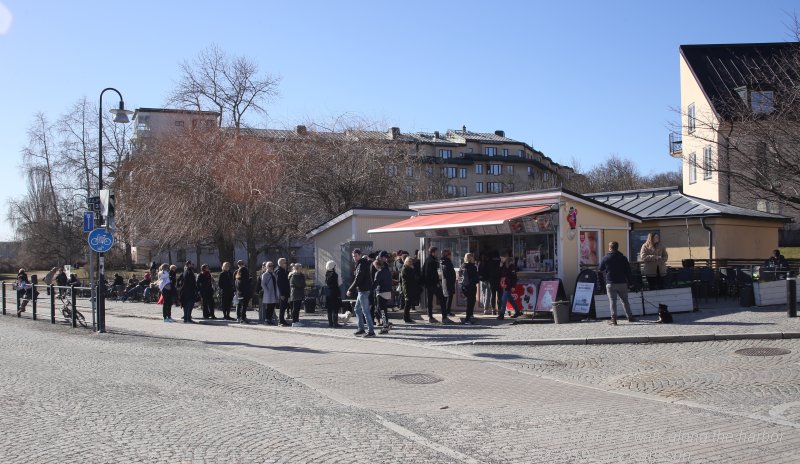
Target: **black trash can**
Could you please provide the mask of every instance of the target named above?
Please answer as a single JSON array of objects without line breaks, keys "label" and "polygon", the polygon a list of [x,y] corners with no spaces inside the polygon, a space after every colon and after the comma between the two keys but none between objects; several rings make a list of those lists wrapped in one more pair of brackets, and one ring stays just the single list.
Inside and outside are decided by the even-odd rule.
[{"label": "black trash can", "polygon": [[315,298],[313,298],[307,297],[309,298],[305,298],[303,302],[305,313],[315,313],[316,306],[316,302]]},{"label": "black trash can", "polygon": [[695,260],[693,259],[683,259],[682,262],[682,267],[685,268],[693,268],[695,265]]},{"label": "black trash can", "polygon": [[754,294],[754,289],[752,284],[747,284],[740,287],[739,292],[739,302],[740,306],[745,307],[750,307],[755,305]]}]

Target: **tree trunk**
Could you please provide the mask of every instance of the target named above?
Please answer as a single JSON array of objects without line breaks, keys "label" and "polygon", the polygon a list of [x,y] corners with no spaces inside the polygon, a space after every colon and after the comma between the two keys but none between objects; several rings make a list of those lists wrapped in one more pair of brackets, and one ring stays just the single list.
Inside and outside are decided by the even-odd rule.
[{"label": "tree trunk", "polygon": [[217,248],[220,265],[225,262],[229,262],[234,265],[235,252],[235,245],[221,236],[217,236],[214,240],[215,245]]}]

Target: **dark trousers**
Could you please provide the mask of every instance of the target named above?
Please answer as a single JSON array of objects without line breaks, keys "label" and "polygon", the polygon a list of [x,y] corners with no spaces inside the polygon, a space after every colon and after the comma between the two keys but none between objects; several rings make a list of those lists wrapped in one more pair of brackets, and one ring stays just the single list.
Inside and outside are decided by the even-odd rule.
[{"label": "dark trousers", "polygon": [[215,312],[215,306],[213,294],[202,294],[201,297],[202,301],[203,317],[206,318],[210,318],[215,317],[214,310]]},{"label": "dark trousers", "polygon": [[173,303],[172,299],[173,297],[172,290],[165,288],[162,292],[162,314],[164,319],[171,319],[171,308]]},{"label": "dark trousers", "polygon": [[291,310],[292,321],[295,322],[299,322],[299,318],[300,312],[303,302],[303,300],[297,300],[291,302],[292,309]]},{"label": "dark trousers", "polygon": [[338,326],[338,315],[341,304],[341,299],[334,297],[326,297],[326,307],[328,322],[328,326]]},{"label": "dark trousers", "polygon": [[274,321],[275,315],[275,311],[276,303],[261,303],[261,310],[259,316],[259,322],[271,321],[270,322]]},{"label": "dark trousers", "polygon": [[249,296],[244,296],[240,297],[237,307],[237,320],[247,320],[246,314],[250,301],[251,296],[247,295]]},{"label": "dark trousers", "polygon": [[502,289],[500,285],[499,281],[490,281],[490,298],[493,308],[499,310],[500,308],[500,300],[502,296]]},{"label": "dark trousers", "polygon": [[445,317],[447,316],[447,310],[445,306],[443,293],[441,287],[436,286],[432,287],[425,287],[426,299],[428,315],[429,319],[433,317],[433,300],[435,295],[441,310],[442,316]]},{"label": "dark trousers", "polygon": [[409,322],[407,321],[411,320],[410,312],[414,307],[415,305],[413,301],[409,298],[402,297],[402,301],[403,303],[402,307],[404,314],[404,321]]},{"label": "dark trousers", "polygon": [[472,285],[467,287],[465,292],[466,300],[466,314],[465,319],[470,322],[473,318],[474,309],[476,302],[476,294],[477,290],[475,286]]},{"label": "dark trousers", "polygon": [[187,322],[192,320],[192,312],[194,304],[194,301],[182,301],[183,313],[184,313],[183,318],[183,320]]},{"label": "dark trousers", "polygon": [[377,317],[382,321],[382,325],[386,330],[389,326],[388,311],[388,300],[383,298],[376,294],[376,299],[378,311]]},{"label": "dark trousers", "polygon": [[223,313],[223,317],[230,318],[230,315],[232,307],[233,293],[231,292],[223,292],[221,298],[221,309]]},{"label": "dark trousers", "polygon": [[660,273],[660,269],[656,268],[656,275],[650,276],[646,276],[648,283],[648,290],[663,289],[664,287],[664,277]]},{"label": "dark trousers", "polygon": [[[281,297],[279,300],[279,322],[282,324],[286,322],[285,315],[288,311],[287,311],[289,306],[286,298]],[[291,316],[290,312],[288,315]]]},{"label": "dark trousers", "polygon": [[450,314],[452,312],[451,310],[453,302],[454,298],[455,300],[455,295],[456,294],[452,293],[445,297],[445,302],[446,314]]}]

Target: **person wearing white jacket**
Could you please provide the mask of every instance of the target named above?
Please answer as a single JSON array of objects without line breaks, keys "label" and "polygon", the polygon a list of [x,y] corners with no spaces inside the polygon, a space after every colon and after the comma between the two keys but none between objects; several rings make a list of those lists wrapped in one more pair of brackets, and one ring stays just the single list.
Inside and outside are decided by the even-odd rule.
[{"label": "person wearing white jacket", "polygon": [[260,323],[266,323],[271,325],[275,325],[275,309],[278,302],[279,295],[276,278],[274,274],[274,263],[270,261],[264,264],[264,271],[261,277],[261,286],[263,295],[262,300],[260,316]]}]

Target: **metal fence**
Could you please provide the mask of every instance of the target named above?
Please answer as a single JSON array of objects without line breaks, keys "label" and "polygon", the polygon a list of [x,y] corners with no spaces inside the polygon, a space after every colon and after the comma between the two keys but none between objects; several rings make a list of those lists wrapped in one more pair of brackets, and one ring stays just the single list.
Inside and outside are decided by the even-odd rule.
[{"label": "metal fence", "polygon": [[68,324],[74,328],[79,327],[96,329],[96,315],[92,303],[92,288],[75,286],[35,285],[28,289],[23,290],[17,289],[16,282],[10,282],[2,281],[2,315],[15,314],[20,318],[25,317],[29,314],[32,320],[47,319],[54,325],[58,320]]}]

